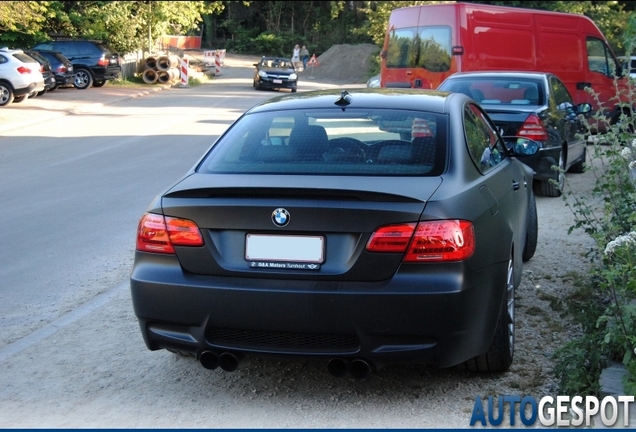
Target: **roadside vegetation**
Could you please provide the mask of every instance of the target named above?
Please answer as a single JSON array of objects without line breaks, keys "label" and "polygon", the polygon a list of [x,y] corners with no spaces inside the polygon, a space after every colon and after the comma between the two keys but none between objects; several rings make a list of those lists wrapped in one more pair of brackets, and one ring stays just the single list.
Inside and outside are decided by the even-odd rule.
[{"label": "roadside vegetation", "polygon": [[[630,110],[636,95],[635,81],[630,79],[628,89],[621,92],[617,91],[616,98],[626,101],[624,114],[618,123],[611,125],[601,116],[595,116],[595,121],[605,126],[609,131],[596,141],[588,158],[587,170],[593,171],[595,184],[590,195],[585,195],[568,190],[562,195],[566,205],[574,214],[575,224],[570,229],[570,233],[582,231],[594,240],[595,246],[588,254],[592,266],[589,276],[578,290],[563,302],[565,312],[571,315],[583,330],[583,336],[570,342],[556,353],[557,364],[555,371],[560,381],[563,393],[571,395],[598,395],[600,374],[610,361],[623,362],[628,374],[623,386],[628,394],[636,395],[636,169],[636,115]],[[636,49],[636,20],[631,18],[626,29],[625,45],[628,53]]]}]

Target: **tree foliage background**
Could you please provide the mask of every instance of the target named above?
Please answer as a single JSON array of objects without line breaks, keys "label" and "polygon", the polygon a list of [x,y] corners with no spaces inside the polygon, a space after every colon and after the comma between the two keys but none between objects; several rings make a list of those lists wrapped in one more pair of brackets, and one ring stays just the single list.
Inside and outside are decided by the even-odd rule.
[{"label": "tree foliage background", "polygon": [[[312,53],[320,54],[335,44],[375,43],[381,47],[391,9],[418,4],[444,3],[437,1],[148,1],[2,1],[0,5],[0,45],[25,49],[40,41],[58,37],[77,37],[104,40],[119,52],[125,53],[147,48],[163,34],[202,36],[202,48],[224,48],[237,53],[290,55],[294,44],[307,45]],[[636,2],[622,1],[473,1],[473,3],[485,3],[584,14],[594,20],[610,42],[617,55],[624,54],[623,35],[628,18],[636,12]]]}]

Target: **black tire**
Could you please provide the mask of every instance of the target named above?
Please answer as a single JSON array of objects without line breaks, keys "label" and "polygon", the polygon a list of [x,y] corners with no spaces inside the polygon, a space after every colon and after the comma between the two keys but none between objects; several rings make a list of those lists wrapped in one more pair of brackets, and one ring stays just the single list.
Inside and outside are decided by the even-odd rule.
[{"label": "black tire", "polygon": [[9,85],[3,82],[0,82],[0,106],[5,106],[13,102],[14,100],[14,95],[13,88]]},{"label": "black tire", "polygon": [[96,88],[103,87],[106,83],[107,81],[105,80],[95,80],[93,83],[93,87],[98,87]]},{"label": "black tire", "polygon": [[93,78],[89,70],[82,68],[76,70],[74,85],[75,88],[82,90],[90,88],[93,84]]},{"label": "black tire", "polygon": [[562,150],[559,154],[559,166],[561,170],[554,172],[554,176],[552,180],[556,181],[557,185],[554,184],[553,181],[549,180],[539,181],[540,188],[540,192],[542,196],[551,197],[560,197],[565,184],[565,175],[564,168],[565,164],[564,153]]},{"label": "black tire", "polygon": [[292,88],[291,91],[293,93],[297,92],[297,89],[296,88]]},{"label": "black tire", "polygon": [[514,261],[511,253],[508,265],[507,274],[506,291],[500,309],[498,319],[494,336],[488,351],[484,354],[467,361],[463,365],[465,369],[478,372],[503,372],[507,371],[512,363],[514,351],[514,296],[515,292],[514,281]]},{"label": "black tire", "polygon": [[37,97],[43,96],[43,95],[47,93],[47,90],[42,90],[44,91],[41,91],[37,93]]},{"label": "black tire", "polygon": [[523,262],[527,262],[534,256],[538,241],[538,220],[536,204],[536,200],[533,192],[530,192],[530,197],[528,209],[527,224],[527,228],[522,258]]},{"label": "black tire", "polygon": [[47,91],[51,92],[56,90],[60,87],[59,84],[57,84],[50,89]]},{"label": "black tire", "polygon": [[581,159],[570,167],[569,172],[574,173],[583,173],[585,170],[585,166],[587,147],[585,147],[582,155]]},{"label": "black tire", "polygon": [[25,101],[28,97],[28,95],[22,95],[18,96],[15,96],[13,100],[13,103],[21,103]]}]

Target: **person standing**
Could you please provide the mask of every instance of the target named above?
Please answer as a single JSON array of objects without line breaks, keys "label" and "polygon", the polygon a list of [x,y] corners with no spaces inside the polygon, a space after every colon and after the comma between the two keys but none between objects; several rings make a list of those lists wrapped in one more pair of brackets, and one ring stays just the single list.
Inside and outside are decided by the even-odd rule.
[{"label": "person standing", "polygon": [[298,44],[297,43],[294,47],[292,56],[291,60],[293,65],[294,65],[294,69],[298,69],[299,68],[300,58],[300,48]]},{"label": "person standing", "polygon": [[307,66],[307,63],[309,59],[309,52],[305,45],[303,45],[301,50],[300,52],[300,56],[302,60],[303,66],[303,70],[305,70]]}]

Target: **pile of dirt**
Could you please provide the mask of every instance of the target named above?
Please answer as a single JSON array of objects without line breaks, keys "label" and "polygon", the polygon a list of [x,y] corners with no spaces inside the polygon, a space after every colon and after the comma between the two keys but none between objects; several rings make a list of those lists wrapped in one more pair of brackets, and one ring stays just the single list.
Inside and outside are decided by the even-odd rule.
[{"label": "pile of dirt", "polygon": [[378,55],[380,48],[373,44],[360,44],[356,45],[344,44],[333,45],[333,46],[317,58],[319,64],[315,67],[308,66],[306,70],[301,73],[305,76],[312,76],[318,79],[336,81],[344,83],[363,83],[367,80],[373,57]]}]

